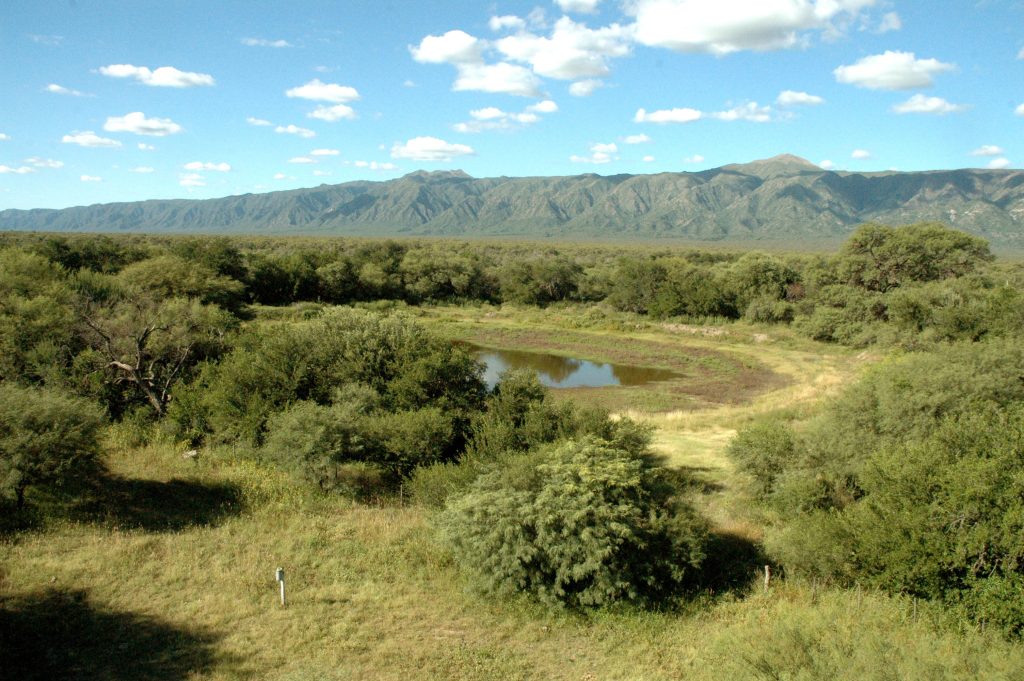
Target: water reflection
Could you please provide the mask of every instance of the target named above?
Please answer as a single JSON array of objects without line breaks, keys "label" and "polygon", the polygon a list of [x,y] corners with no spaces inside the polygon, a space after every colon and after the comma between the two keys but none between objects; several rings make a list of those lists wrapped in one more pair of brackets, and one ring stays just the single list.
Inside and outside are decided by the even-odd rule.
[{"label": "water reflection", "polygon": [[646,367],[600,363],[544,353],[481,348],[467,344],[478,360],[486,364],[484,379],[490,389],[496,384],[502,372],[511,368],[523,368],[535,370],[542,384],[551,388],[600,387],[611,386],[634,386],[672,378],[675,374],[668,370]]}]

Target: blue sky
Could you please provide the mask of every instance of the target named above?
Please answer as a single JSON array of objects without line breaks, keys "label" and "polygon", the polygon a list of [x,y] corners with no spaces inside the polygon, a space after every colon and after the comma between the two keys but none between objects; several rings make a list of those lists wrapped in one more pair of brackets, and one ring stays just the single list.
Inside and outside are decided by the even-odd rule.
[{"label": "blue sky", "polygon": [[7,4],[0,18],[0,208],[54,207],[156,198],[205,198],[353,181],[390,179],[413,171],[461,168],[475,177],[694,171],[788,152],[826,167],[856,171],[975,167],[1020,168],[1024,162],[1024,2],[1017,0],[958,1],[844,0],[548,0],[539,2],[436,0],[259,1],[37,0]]}]

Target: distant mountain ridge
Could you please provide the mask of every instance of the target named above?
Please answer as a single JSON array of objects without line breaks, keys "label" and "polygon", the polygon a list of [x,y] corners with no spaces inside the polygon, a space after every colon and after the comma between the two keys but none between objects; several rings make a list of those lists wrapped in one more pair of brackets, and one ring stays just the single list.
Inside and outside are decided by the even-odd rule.
[{"label": "distant mountain ridge", "polygon": [[0,211],[0,230],[180,232],[278,234],[508,236],[543,238],[667,238],[717,241],[841,239],[861,223],[872,221],[893,225],[935,220],[987,238],[997,246],[1024,248],[1024,170],[967,170],[859,173],[827,171],[797,156],[786,155],[703,171],[644,175],[473,178],[461,171],[416,172],[384,182],[360,181],[310,188],[200,200],[155,200],[68,208]]}]

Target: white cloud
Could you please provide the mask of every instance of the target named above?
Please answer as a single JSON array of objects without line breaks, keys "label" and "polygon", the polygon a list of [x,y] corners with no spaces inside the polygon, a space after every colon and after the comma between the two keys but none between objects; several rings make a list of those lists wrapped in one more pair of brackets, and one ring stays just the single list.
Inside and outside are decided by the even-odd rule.
[{"label": "white cloud", "polygon": [[50,83],[44,88],[46,92],[67,96],[82,97],[92,96],[83,92],[65,87],[55,83]]},{"label": "white cloud", "polygon": [[544,37],[526,33],[506,37],[496,41],[495,47],[510,59],[529,64],[537,75],[555,79],[572,80],[606,76],[610,71],[607,59],[629,55],[631,48],[631,29],[615,24],[603,28],[591,29],[566,17],[562,17],[556,23],[550,37]]},{"label": "white cloud", "polygon": [[837,81],[868,89],[891,90],[903,90],[928,87],[933,85],[933,76],[956,69],[955,65],[941,62],[935,59],[917,59],[913,52],[887,51],[882,54],[865,57],[852,64],[838,67],[833,72]]},{"label": "white cloud", "polygon": [[696,154],[691,156],[683,158],[683,162],[689,164],[697,164],[705,162],[705,157],[699,154]]},{"label": "white cloud", "polygon": [[818,166],[824,170],[829,171],[836,169],[836,165],[833,161],[825,159],[818,163]]},{"label": "white cloud", "polygon": [[4,133],[0,133],[0,141],[6,141],[10,140],[10,136]]},{"label": "white cloud", "polygon": [[149,174],[155,172],[154,168],[147,166],[138,166],[129,170],[129,172],[141,174]]},{"label": "white cloud", "polygon": [[298,98],[315,101],[322,101],[337,104],[342,104],[361,99],[357,89],[350,86],[323,82],[316,78],[303,85],[286,90],[285,95],[290,98]]},{"label": "white cloud", "polygon": [[519,30],[525,29],[526,23],[522,18],[512,15],[506,15],[502,16],[492,16],[489,21],[489,28],[493,31],[498,32],[506,29]]},{"label": "white cloud", "polygon": [[649,112],[642,108],[635,113],[634,122],[640,123],[644,122],[661,124],[672,123],[687,123],[696,121],[703,117],[703,113],[698,110],[690,108],[675,108],[667,110],[660,110]]},{"label": "white cloud", "polygon": [[487,107],[482,109],[472,110],[469,113],[471,118],[480,121],[484,121],[504,118],[509,115],[496,107]]},{"label": "white cloud", "polygon": [[64,167],[65,164],[61,161],[52,159],[46,159],[38,157],[29,157],[24,160],[25,163],[37,168],[58,169]]},{"label": "white cloud", "polygon": [[132,78],[149,86],[182,88],[200,86],[211,86],[215,84],[214,78],[208,74],[182,71],[173,67],[165,66],[152,70],[143,66],[136,66],[129,64],[114,64],[100,67],[99,72],[103,75],[116,78]]},{"label": "white cloud", "polygon": [[379,163],[375,161],[355,161],[353,165],[360,168],[368,169],[372,171],[392,171],[397,169],[396,165],[389,162]]},{"label": "white cloud", "polygon": [[100,137],[92,131],[88,131],[78,132],[76,131],[62,137],[62,143],[75,144],[83,147],[96,148],[107,148],[122,147],[121,142],[112,139]]},{"label": "white cloud", "polygon": [[863,160],[871,158],[872,154],[868,151],[863,149],[855,149],[851,154],[851,158],[859,160]]},{"label": "white cloud", "polygon": [[482,62],[483,44],[479,39],[460,30],[452,30],[440,36],[429,35],[423,38],[418,46],[408,46],[415,61],[424,63],[472,64]]},{"label": "white cloud", "polygon": [[457,157],[474,155],[475,151],[467,145],[450,143],[434,137],[426,136],[421,136],[409,140],[403,144],[396,143],[391,150],[391,157],[397,159],[407,159],[417,161],[450,161]]},{"label": "white cloud", "polygon": [[125,132],[140,135],[161,137],[179,133],[184,129],[170,119],[152,118],[147,118],[143,112],[133,112],[121,117],[108,117],[103,127],[107,132]]},{"label": "white cloud", "polygon": [[893,31],[899,31],[902,27],[902,21],[897,12],[889,12],[884,14],[877,29],[877,33],[885,33]]},{"label": "white cloud", "polygon": [[223,162],[219,163],[194,161],[184,164],[184,169],[192,171],[205,171],[228,172],[233,168],[227,163]]},{"label": "white cloud", "polygon": [[280,134],[293,134],[303,138],[310,138],[315,137],[316,133],[314,131],[291,124],[284,126],[276,126],[274,131]]},{"label": "white cloud", "polygon": [[318,149],[315,149],[310,152],[310,155],[318,157],[325,156],[336,156],[340,155],[340,151],[336,149],[322,148]]},{"label": "white cloud", "polygon": [[1019,105],[1018,105],[1015,110],[1015,115],[1020,116],[1024,116],[1024,103],[1023,103]]},{"label": "white cloud", "polygon": [[273,179],[278,180],[291,179],[295,179],[283,173],[276,173],[273,177]]},{"label": "white cloud", "polygon": [[892,107],[893,111],[900,114],[917,113],[942,115],[950,113],[956,113],[964,111],[969,107],[963,105],[953,104],[939,97],[928,97],[922,94],[918,94],[913,96],[906,101]]},{"label": "white cloud", "polygon": [[975,156],[998,156],[1004,154],[1005,152],[1001,147],[994,145],[982,145],[982,146],[971,151],[968,155]]},{"label": "white cloud", "polygon": [[809,94],[801,91],[785,90],[778,95],[776,102],[781,107],[803,105],[811,106],[823,104],[825,99],[819,96]]},{"label": "white cloud", "polygon": [[179,184],[184,187],[201,187],[206,186],[205,180],[203,176],[197,173],[188,173],[179,175]]},{"label": "white cloud", "polygon": [[253,117],[247,117],[247,123],[254,126],[271,126],[274,124],[269,121],[264,119]]},{"label": "white cloud", "polygon": [[746,104],[737,106],[731,109],[723,111],[710,113],[709,116],[716,119],[724,121],[734,121],[739,120],[762,123],[772,121],[772,109],[768,106],[761,106],[754,102],[750,102]]},{"label": "white cloud", "polygon": [[1004,169],[1010,167],[1011,163],[1006,157],[1002,157],[1000,158],[995,158],[989,161],[987,165],[987,169]]},{"label": "white cloud", "polygon": [[283,39],[273,40],[258,38],[250,38],[241,38],[241,43],[247,46],[260,47],[283,48],[293,47],[290,43]]},{"label": "white cloud", "polygon": [[343,119],[354,120],[357,116],[354,110],[346,104],[337,104],[332,106],[319,105],[314,111],[307,114],[308,118],[318,119],[328,122],[336,122]]},{"label": "white cloud", "polygon": [[603,81],[595,79],[587,79],[572,83],[569,87],[569,91],[570,95],[578,97],[585,97],[589,96],[598,89],[604,86]]},{"label": "white cloud", "polygon": [[315,159],[310,157],[304,156],[297,157],[293,157],[286,162],[293,164],[315,164],[319,162]]},{"label": "white cloud", "polygon": [[601,0],[555,0],[555,2],[563,12],[592,13],[596,11]]},{"label": "white cloud", "polygon": [[559,109],[557,103],[551,100],[545,100],[526,107],[526,112],[547,113],[556,113]]},{"label": "white cloud", "polygon": [[453,85],[454,91],[476,91],[532,97],[541,96],[539,79],[527,68],[505,62],[499,62],[491,65],[483,64],[467,64],[459,66],[457,79]]},{"label": "white cloud", "polygon": [[22,175],[36,172],[34,168],[28,166],[12,167],[5,165],[0,165],[0,174],[20,174]]},{"label": "white cloud", "polygon": [[644,162],[652,162],[656,160],[654,156],[648,155],[642,158],[643,163]]},{"label": "white cloud", "polygon": [[570,156],[570,161],[575,163],[606,164],[616,159],[612,156],[618,151],[616,143],[595,143],[590,146],[591,155],[587,156],[574,155]]},{"label": "white cloud", "polygon": [[80,175],[80,182],[96,183],[101,182],[102,178],[98,176],[84,175]]},{"label": "white cloud", "polygon": [[49,35],[29,34],[28,36],[30,40],[38,44],[54,47],[60,46],[64,40],[64,36],[54,35]]},{"label": "white cloud", "polygon": [[627,144],[640,144],[647,143],[651,142],[651,138],[645,134],[638,134],[625,137],[623,141]]},{"label": "white cloud", "polygon": [[331,176],[332,172],[319,169],[315,169],[312,171],[312,175],[318,177]]},{"label": "white cloud", "polygon": [[155,151],[155,146],[140,142],[137,146],[138,149],[142,151]]},{"label": "white cloud", "polygon": [[818,30],[833,34],[841,31],[842,24],[858,16],[863,9],[874,4],[876,0],[634,0],[629,10],[635,17],[635,38],[641,44],[684,52],[708,53],[722,55],[743,50],[764,51],[799,47],[803,32]]}]

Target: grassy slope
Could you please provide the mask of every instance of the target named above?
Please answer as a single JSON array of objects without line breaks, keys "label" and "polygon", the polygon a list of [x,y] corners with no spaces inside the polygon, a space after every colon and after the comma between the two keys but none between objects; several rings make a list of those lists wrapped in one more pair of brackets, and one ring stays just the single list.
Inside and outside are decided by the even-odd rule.
[{"label": "grassy slope", "polygon": [[[937,612],[877,595],[778,582],[769,592],[725,593],[670,613],[604,612],[587,617],[545,611],[525,602],[489,602],[465,591],[456,569],[431,539],[428,516],[421,508],[393,503],[370,508],[314,496],[280,473],[260,467],[228,450],[207,451],[194,463],[169,444],[138,449],[110,444],[109,465],[124,481],[116,509],[105,518],[51,524],[0,543],[0,664],[17,678],[288,679],[765,679],[1022,678],[1023,651],[978,632],[951,633],[935,626]],[[623,341],[637,338],[677,344],[680,351],[700,347],[757,360],[790,379],[747,403],[701,404],[667,414],[635,414],[659,425],[658,444],[674,464],[691,468],[708,483],[697,499],[720,529],[756,536],[756,522],[742,514],[742,483],[721,454],[734,428],[753,414],[783,409],[799,413],[854,373],[863,359],[783,337],[753,340],[757,329],[733,326],[710,338],[687,329],[650,326],[625,334],[596,326],[587,330]],[[579,311],[509,312],[444,309],[429,314],[438,327],[467,330],[510,326],[541,331],[563,325]],[[154,518],[147,507],[188,503],[208,522],[194,525],[167,508]],[[290,606],[278,608],[272,570],[280,565],[287,570]]]}]

